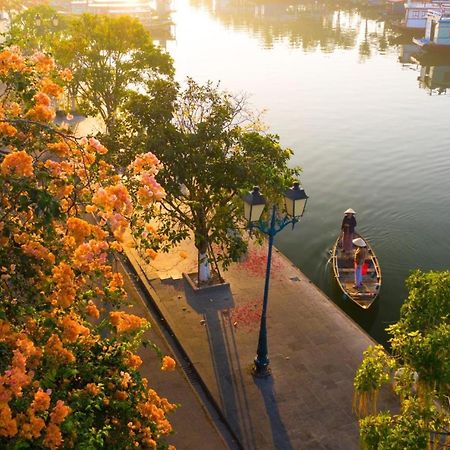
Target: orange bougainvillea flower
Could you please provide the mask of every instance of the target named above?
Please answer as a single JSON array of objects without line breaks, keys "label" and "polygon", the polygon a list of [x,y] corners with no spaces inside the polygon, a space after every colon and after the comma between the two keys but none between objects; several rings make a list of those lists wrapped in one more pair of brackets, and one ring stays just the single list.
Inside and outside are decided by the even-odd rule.
[{"label": "orange bougainvillea flower", "polygon": [[123,401],[127,399],[128,397],[128,393],[124,391],[118,391],[114,393],[114,398],[120,401]]},{"label": "orange bougainvillea flower", "polygon": [[16,102],[12,102],[8,104],[8,113],[13,116],[18,116],[20,115],[22,111],[22,107]]},{"label": "orange bougainvillea flower", "polygon": [[137,355],[130,352],[129,356],[126,358],[125,363],[131,367],[136,369],[140,367],[142,363],[142,359]]},{"label": "orange bougainvillea flower", "polygon": [[[78,138],[66,127],[53,122],[55,105],[64,88],[58,85],[73,78],[70,71],[56,69],[52,57],[39,53],[32,57],[22,56],[18,48],[0,49],[0,77],[9,84],[0,101],[0,136],[6,153],[0,160],[1,208],[0,237],[0,297],[5,299],[0,305],[0,345],[4,349],[3,368],[0,372],[0,440],[4,445],[38,447],[49,449],[75,448],[81,444],[83,429],[93,423],[106,423],[112,446],[144,448],[167,447],[163,435],[172,431],[166,415],[174,406],[151,390],[137,371],[143,363],[137,352],[141,336],[149,324],[144,318],[111,309],[111,305],[125,304],[127,297],[122,277],[112,267],[112,252],[123,250],[119,240],[126,236],[127,241],[150,220],[152,211],[139,204],[139,198],[145,203],[158,201],[165,194],[156,177],[161,165],[154,154],[140,155],[129,171],[125,168],[119,172],[101,156],[108,151],[96,138]],[[162,239],[154,228],[147,227],[135,244],[140,249]],[[163,370],[173,370],[175,362],[167,356],[161,362]],[[121,407],[126,407],[131,419],[124,418]],[[149,249],[148,255],[155,258],[156,252]],[[129,224],[140,223],[132,230]]]},{"label": "orange bougainvillea flower", "polygon": [[30,177],[34,174],[33,165],[33,159],[27,152],[23,151],[16,151],[5,156],[0,166],[3,175],[12,175],[20,177]]},{"label": "orange bougainvillea flower", "polygon": [[72,217],[67,220],[67,229],[70,235],[74,237],[76,242],[78,245],[82,243],[86,237],[87,237],[91,234],[92,228],[90,224],[84,220],[74,217]]},{"label": "orange bougainvillea flower", "polygon": [[46,434],[44,440],[44,445],[50,449],[51,450],[55,450],[59,447],[60,447],[63,442],[62,435],[60,429],[56,424],[52,423],[50,423],[47,428],[46,430]]},{"label": "orange bougainvillea flower", "polygon": [[41,105],[47,106],[47,107],[51,105],[51,101],[49,96],[46,94],[42,92],[38,92],[33,98],[36,104]]},{"label": "orange bougainvillea flower", "polygon": [[133,170],[134,174],[141,174],[144,170],[152,174],[156,174],[162,166],[160,162],[156,156],[153,153],[149,152],[144,154],[137,156],[134,161],[130,164],[128,168]]},{"label": "orange bougainvillea flower", "polygon": [[36,121],[47,123],[53,121],[56,115],[54,110],[48,106],[43,104],[37,104],[26,113],[26,117]]},{"label": "orange bougainvillea flower", "polygon": [[116,329],[118,333],[123,333],[137,330],[142,328],[147,325],[148,322],[144,319],[137,316],[125,313],[121,311],[114,311],[109,313],[111,323]]},{"label": "orange bougainvillea flower", "polygon": [[74,343],[78,340],[79,336],[87,337],[90,333],[89,329],[81,324],[76,320],[66,315],[62,318],[61,323],[63,330],[63,340],[70,343]]},{"label": "orange bougainvillea flower", "polygon": [[41,432],[42,430],[45,426],[45,422],[41,417],[37,417],[33,415],[30,418],[29,431],[31,436],[30,437],[36,438],[40,437]]},{"label": "orange bougainvillea flower", "polygon": [[19,49],[16,47],[9,47],[0,52],[0,74],[6,74],[11,71],[14,72],[21,72],[26,69],[26,65],[24,60],[21,54]]},{"label": "orange bougainvillea flower", "polygon": [[60,97],[64,91],[62,87],[54,82],[49,78],[44,78],[41,80],[40,87],[42,92],[48,95],[52,96],[56,98]]},{"label": "orange bougainvillea flower", "polygon": [[12,412],[8,404],[0,402],[0,436],[8,437],[12,437],[16,435],[18,431],[16,420],[12,418]]},{"label": "orange bougainvillea flower", "polygon": [[50,416],[51,423],[58,424],[62,423],[65,419],[70,413],[71,412],[71,408],[69,406],[65,405],[64,401],[60,400],[58,400]]},{"label": "orange bougainvillea flower", "polygon": [[165,196],[165,192],[161,185],[157,182],[154,176],[150,172],[146,172],[141,175],[141,181],[142,183],[145,187],[153,192],[154,199],[159,202]]},{"label": "orange bougainvillea flower", "polygon": [[71,267],[62,261],[59,265],[54,267],[52,271],[53,275],[52,279],[56,286],[56,290],[52,294],[50,298],[53,302],[53,300],[59,305],[67,308],[72,304],[75,299],[77,289],[75,285],[75,275]]},{"label": "orange bougainvillea flower", "polygon": [[96,319],[98,319],[100,315],[100,313],[97,307],[90,299],[86,307],[86,313],[90,316]]},{"label": "orange bougainvillea flower", "polygon": [[112,212],[114,211],[123,214],[129,214],[133,211],[132,201],[127,189],[124,185],[118,184],[113,186],[109,186],[105,188],[99,188],[95,193],[92,199],[93,204],[103,209],[107,212]]},{"label": "orange bougainvillea flower", "polygon": [[57,362],[61,363],[71,363],[75,362],[75,357],[71,351],[63,347],[63,345],[60,339],[56,334],[52,334],[47,343],[45,347],[45,353],[49,356],[53,357]]},{"label": "orange bougainvillea flower", "polygon": [[53,152],[59,156],[66,156],[68,155],[70,151],[70,147],[69,146],[66,142],[61,141],[59,142],[46,144],[49,149]]},{"label": "orange bougainvillea flower", "polygon": [[86,391],[90,394],[94,396],[97,396],[101,391],[101,389],[94,383],[88,383],[86,386]]},{"label": "orange bougainvillea flower", "polygon": [[109,284],[109,286],[108,286],[110,290],[114,291],[124,286],[124,282],[123,278],[121,274],[116,272],[116,273],[113,274],[112,279]]},{"label": "orange bougainvillea flower", "polygon": [[171,371],[175,370],[176,364],[175,360],[169,356],[164,356],[162,360],[161,370],[164,371]]},{"label": "orange bougainvillea flower", "polygon": [[41,52],[36,52],[31,58],[34,63],[36,70],[42,73],[47,74],[52,71],[55,67],[55,62],[53,58]]},{"label": "orange bougainvillea flower", "polygon": [[103,155],[107,153],[108,151],[106,147],[101,144],[98,140],[92,137],[91,137],[88,142],[89,148],[90,146],[93,150],[99,154]]},{"label": "orange bougainvillea flower", "polygon": [[36,258],[44,260],[51,264],[55,264],[55,255],[51,252],[44,246],[38,242],[32,241],[22,245],[21,247],[24,253],[28,255],[33,256]]},{"label": "orange bougainvillea flower", "polygon": [[59,70],[59,75],[62,80],[65,81],[72,81],[73,77],[71,70],[66,68],[60,71]]},{"label": "orange bougainvillea flower", "polygon": [[100,241],[91,239],[91,240],[78,246],[74,252],[73,259],[73,266],[83,271],[91,271],[99,268],[106,264],[108,255],[107,251],[109,247],[108,243],[104,241]]},{"label": "orange bougainvillea flower", "polygon": [[123,252],[123,247],[119,242],[115,241],[114,241],[110,243],[110,248],[118,252]]},{"label": "orange bougainvillea flower", "polygon": [[154,260],[157,256],[157,252],[152,249],[147,249],[145,252],[148,257]]},{"label": "orange bougainvillea flower", "polygon": [[40,412],[47,411],[50,405],[50,395],[39,388],[39,390],[35,393],[34,398],[34,399],[31,405],[31,409],[35,412]]},{"label": "orange bougainvillea flower", "polygon": [[120,241],[123,241],[126,232],[128,228],[129,224],[126,218],[122,214],[116,213],[108,216],[108,222],[115,238]]},{"label": "orange bougainvillea flower", "polygon": [[0,124],[0,135],[7,136],[11,137],[16,135],[17,133],[17,129],[13,126],[8,123],[2,122]]}]

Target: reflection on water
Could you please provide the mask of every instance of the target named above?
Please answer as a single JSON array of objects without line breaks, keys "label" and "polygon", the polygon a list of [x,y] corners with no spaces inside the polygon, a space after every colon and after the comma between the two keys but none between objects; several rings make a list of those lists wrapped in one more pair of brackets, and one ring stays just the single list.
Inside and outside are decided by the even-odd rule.
[{"label": "reflection on water", "polygon": [[420,74],[419,78],[420,83],[419,84],[422,88],[427,90],[430,95],[436,94],[439,95],[445,94],[450,88],[450,66],[448,63],[447,65],[431,66],[421,66]]},{"label": "reflection on water", "polygon": [[[253,108],[268,110],[265,119],[273,131],[280,134],[283,144],[294,149],[293,163],[304,167],[302,181],[310,197],[304,219],[294,230],[279,233],[275,244],[346,312],[377,340],[386,343],[385,327],[398,319],[400,307],[405,297],[404,280],[413,268],[443,270],[449,267],[450,192],[450,129],[448,121],[449,98],[443,95],[425,95],[448,91],[450,59],[435,61],[417,59],[417,49],[412,46],[411,36],[399,36],[388,24],[383,7],[362,9],[341,1],[340,10],[326,1],[297,3],[236,0],[175,0],[177,40],[167,46],[174,59],[179,81],[190,75],[201,82],[209,79],[221,81],[223,87],[235,92],[248,92]],[[362,311],[342,297],[326,265],[328,254],[339,230],[343,212],[349,207],[357,210],[358,230],[369,239],[379,258],[383,274],[382,294],[369,311]]]},{"label": "reflection on water", "polygon": [[301,47],[305,49],[311,49],[319,46],[324,52],[331,52],[337,47],[349,48],[355,45],[356,35],[356,29],[353,24],[354,18],[350,15],[345,17],[339,12],[324,4],[315,3],[308,5],[289,5],[281,3],[265,4],[256,4],[242,2],[224,1],[215,1],[214,15],[218,18],[228,27],[236,29],[245,29],[261,39],[264,43],[265,48],[272,48],[275,42],[284,41],[290,47]]},{"label": "reflection on water", "polygon": [[277,2],[265,3],[237,0],[195,0],[191,3],[199,8],[207,9],[213,16],[221,21],[225,26],[234,30],[244,30],[261,39],[265,48],[269,49],[273,47],[274,43],[282,42],[290,47],[311,50],[318,48],[323,52],[332,52],[338,48],[352,48],[359,45],[361,56],[370,56],[372,46],[382,52],[386,50],[390,31],[377,21],[385,11],[377,9],[369,10],[361,30],[361,15],[349,4],[347,9],[342,10],[336,9],[336,4],[316,1],[294,4],[287,2]]},{"label": "reflection on water", "polygon": [[73,14],[82,14],[87,13],[92,14],[116,16],[126,15],[134,17],[140,20],[143,25],[151,32],[154,40],[159,41],[161,46],[164,47],[167,41],[173,39],[173,23],[171,17],[171,0],[50,0],[50,5],[60,11]]},{"label": "reflection on water", "polygon": [[403,44],[399,46],[399,52],[398,61],[406,68],[416,71],[418,74],[417,78],[419,88],[424,89],[430,95],[445,95],[450,89],[450,55],[440,54],[431,55],[420,51],[415,44]]},{"label": "reflection on water", "polygon": [[411,62],[417,64],[420,69],[420,72],[418,77],[419,87],[426,90],[431,95],[442,95],[447,93],[450,89],[450,58],[443,56],[430,58],[425,55],[419,55],[415,54],[411,56]]}]

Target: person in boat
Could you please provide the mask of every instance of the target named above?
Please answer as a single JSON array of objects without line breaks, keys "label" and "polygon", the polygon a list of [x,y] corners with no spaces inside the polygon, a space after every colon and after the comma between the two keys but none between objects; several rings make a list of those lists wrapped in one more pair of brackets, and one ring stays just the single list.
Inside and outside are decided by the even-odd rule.
[{"label": "person in boat", "polygon": [[352,245],[354,231],[357,224],[355,216],[356,212],[350,208],[344,212],[344,216],[341,227],[342,231],[342,243],[343,251],[347,253],[351,252],[353,248],[353,243]]},{"label": "person in boat", "polygon": [[354,256],[355,276],[355,288],[360,289],[362,286],[362,281],[363,277],[362,272],[363,268],[367,255],[367,245],[365,241],[361,238],[355,238],[352,242],[357,248]]}]

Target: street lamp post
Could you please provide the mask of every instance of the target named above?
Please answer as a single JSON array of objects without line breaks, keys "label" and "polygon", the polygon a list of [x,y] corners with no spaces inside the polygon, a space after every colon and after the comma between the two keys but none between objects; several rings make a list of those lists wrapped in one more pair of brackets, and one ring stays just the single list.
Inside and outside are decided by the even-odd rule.
[{"label": "street lamp post", "polygon": [[270,375],[267,339],[266,318],[268,299],[273,244],[275,235],[291,223],[293,228],[303,215],[308,197],[297,181],[293,186],[284,193],[285,205],[285,215],[279,218],[277,214],[277,206],[273,204],[269,222],[260,219],[262,213],[266,204],[265,198],[260,192],[259,188],[255,186],[253,190],[244,197],[244,215],[247,221],[250,230],[256,228],[268,236],[268,251],[264,290],[263,303],[260,326],[257,351],[252,372],[255,377],[266,377]]}]

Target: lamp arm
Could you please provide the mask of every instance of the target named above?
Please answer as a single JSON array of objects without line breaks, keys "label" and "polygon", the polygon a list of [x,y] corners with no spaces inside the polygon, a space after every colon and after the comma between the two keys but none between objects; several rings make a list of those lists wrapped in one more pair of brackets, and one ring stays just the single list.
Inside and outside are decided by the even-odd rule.
[{"label": "lamp arm", "polygon": [[299,221],[298,217],[293,217],[289,218],[287,215],[277,222],[278,227],[275,233],[275,234],[282,230],[283,229],[288,225],[292,224],[292,226],[293,228],[298,221],[299,223]]},{"label": "lamp arm", "polygon": [[264,234],[274,236],[288,225],[292,224],[294,226],[299,220],[297,217],[289,218],[289,216],[285,216],[281,219],[276,219],[275,223],[273,227],[271,227],[268,221],[259,220],[258,222],[253,222],[249,224],[249,230],[256,229],[260,231]]},{"label": "lamp arm", "polygon": [[267,222],[262,220],[257,221],[259,222],[250,222],[248,227],[251,232],[253,229],[257,229],[258,230],[264,234],[269,235],[270,233],[270,229],[268,226]]}]

